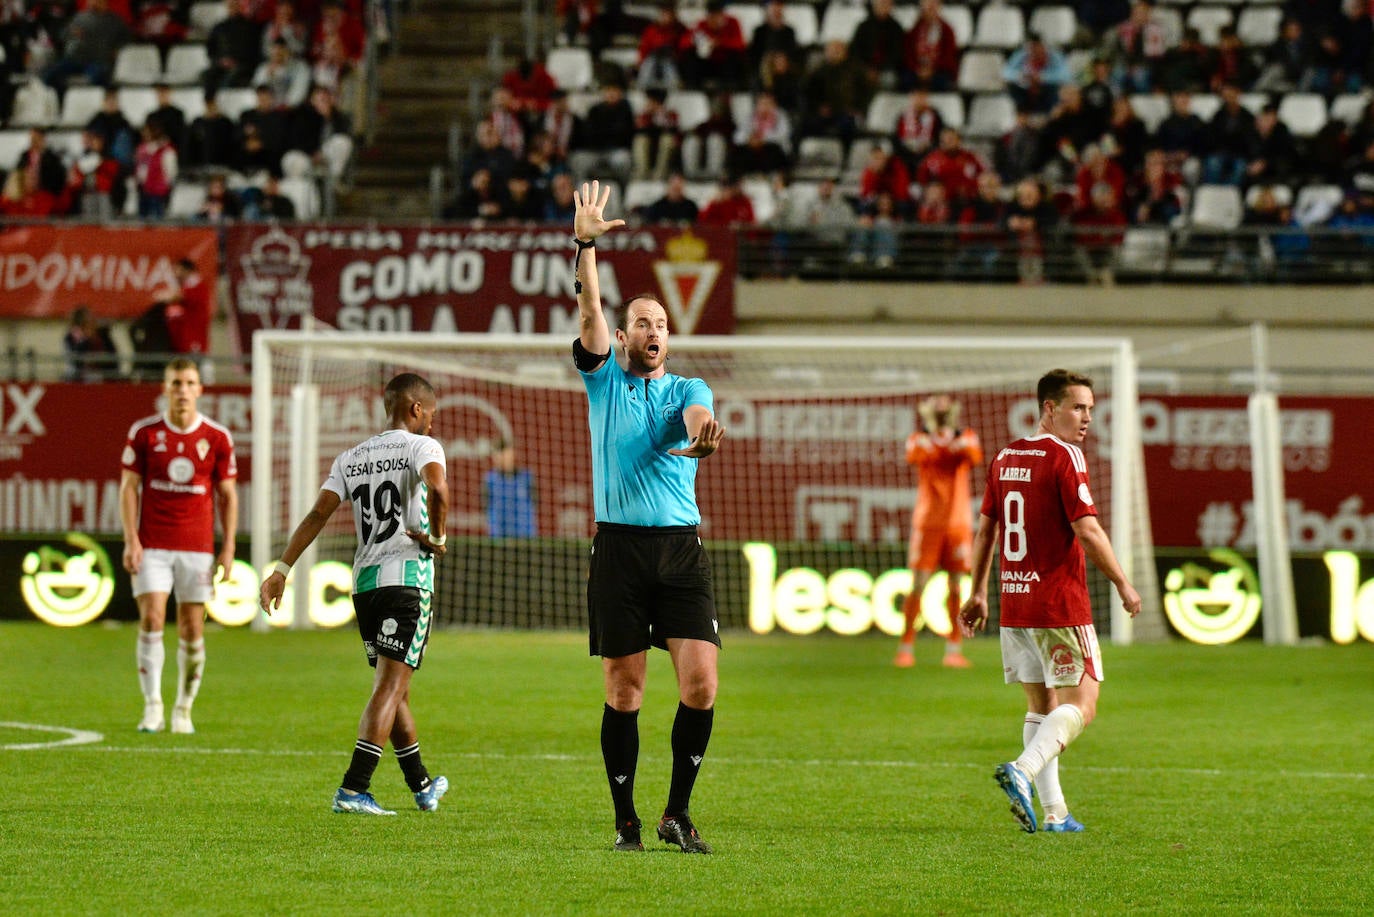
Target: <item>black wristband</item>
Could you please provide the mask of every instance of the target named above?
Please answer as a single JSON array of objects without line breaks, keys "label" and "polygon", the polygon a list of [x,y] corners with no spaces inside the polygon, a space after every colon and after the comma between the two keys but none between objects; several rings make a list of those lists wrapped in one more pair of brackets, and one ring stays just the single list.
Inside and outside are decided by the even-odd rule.
[{"label": "black wristband", "polygon": [[595,248],[595,239],[590,240],[585,242],[574,236],[573,241],[578,248],[579,252],[589,248]]}]

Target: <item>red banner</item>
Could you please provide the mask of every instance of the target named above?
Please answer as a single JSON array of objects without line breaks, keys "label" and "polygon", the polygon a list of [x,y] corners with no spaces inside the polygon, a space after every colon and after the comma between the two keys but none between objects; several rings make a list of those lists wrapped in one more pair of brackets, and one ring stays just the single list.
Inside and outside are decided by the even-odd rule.
[{"label": "red banner", "polygon": [[158,292],[174,283],[172,264],[183,258],[190,258],[214,291],[219,266],[215,232],[208,228],[128,228],[56,223],[13,226],[0,229],[0,318],[65,318],[78,306],[87,305],[95,315],[107,319],[136,318],[154,302]]},{"label": "red banner", "polygon": [[[304,314],[342,330],[537,333],[578,334],[572,263],[575,253],[569,232],[518,227],[401,227],[347,228],[239,225],[226,230],[226,261],[240,346],[249,351],[252,333],[259,328],[296,328]],[[672,329],[679,333],[726,334],[734,331],[735,242],[729,231],[714,226],[682,229],[643,228],[614,232],[597,241],[601,298],[610,308],[641,292],[651,291],[667,308]]]}]

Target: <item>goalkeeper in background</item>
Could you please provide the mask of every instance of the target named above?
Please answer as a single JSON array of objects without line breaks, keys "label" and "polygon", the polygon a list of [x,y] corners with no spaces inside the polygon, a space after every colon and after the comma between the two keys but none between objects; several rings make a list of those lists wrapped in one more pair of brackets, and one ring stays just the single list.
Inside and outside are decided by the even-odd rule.
[{"label": "goalkeeper in background", "polygon": [[960,404],[944,393],[924,399],[918,409],[922,427],[911,434],[906,443],[906,461],[917,470],[917,499],[913,510],[908,563],[913,572],[913,587],[903,603],[904,627],[894,665],[904,668],[914,666],[915,621],[920,614],[923,593],[936,570],[947,572],[947,606],[950,625],[943,662],[946,667],[966,668],[972,665],[962,653],[961,636],[957,621],[960,604],[960,579],[970,571],[973,532],[971,498],[971,471],[983,461],[984,452],[975,430],[958,427]]},{"label": "goalkeeper in background", "polygon": [[[652,645],[669,651],[677,678],[679,702],[671,734],[672,770],[667,803],[657,829],[658,838],[688,853],[712,853],[688,815],[690,795],[712,731],[720,643],[710,564],[697,530],[701,518],[694,491],[698,460],[716,452],[725,431],[713,416],[713,393],[703,381],[666,372],[669,332],[666,310],[651,294],[630,297],[614,336],[606,323],[600,299],[595,240],[624,221],[602,219],[611,190],[593,182],[575,193],[574,240],[578,250],[574,265],[581,334],[573,343],[573,360],[587,391],[596,526],[587,584],[590,654],[602,657],[605,699],[601,729],[601,747],[616,817],[616,851],[644,850],[633,795],[639,747],[638,716],[644,695],[648,650]],[[616,359],[613,348],[623,352],[624,368]]]}]

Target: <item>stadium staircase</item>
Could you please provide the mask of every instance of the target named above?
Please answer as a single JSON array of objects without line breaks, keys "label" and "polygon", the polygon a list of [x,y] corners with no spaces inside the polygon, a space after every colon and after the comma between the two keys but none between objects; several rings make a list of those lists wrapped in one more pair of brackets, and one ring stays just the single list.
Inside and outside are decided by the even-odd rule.
[{"label": "stadium staircase", "polygon": [[484,88],[476,97],[483,105],[493,79],[491,53],[493,36],[499,37],[505,59],[500,62],[503,69],[513,64],[524,42],[520,0],[414,0],[400,19],[396,51],[378,65],[379,94],[375,132],[357,156],[350,187],[340,193],[337,215],[346,218],[420,218],[430,216],[428,185],[431,168],[447,161],[450,123],[473,124],[478,113],[469,111],[474,82]]}]

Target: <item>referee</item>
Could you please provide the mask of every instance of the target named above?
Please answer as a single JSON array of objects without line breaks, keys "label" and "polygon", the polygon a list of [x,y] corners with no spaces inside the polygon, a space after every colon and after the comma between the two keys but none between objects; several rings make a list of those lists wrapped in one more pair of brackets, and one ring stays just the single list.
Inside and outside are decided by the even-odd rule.
[{"label": "referee", "polygon": [[613,338],[625,361],[624,369],[612,356],[612,334],[602,313],[594,240],[625,221],[602,219],[611,190],[591,181],[575,193],[576,285],[581,334],[573,343],[573,359],[588,392],[596,524],[588,581],[590,653],[602,657],[605,689],[601,745],[615,811],[617,851],[644,850],[632,793],[639,749],[638,716],[643,698],[649,647],[667,648],[676,673],[680,700],[671,735],[673,766],[667,803],[657,829],[659,839],[689,853],[711,853],[688,816],[691,791],[711,735],[720,644],[710,565],[697,531],[700,516],[695,497],[696,460],[714,453],[725,432],[713,415],[713,396],[705,382],[666,373],[669,331],[666,310],[652,295],[631,297]]}]

